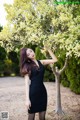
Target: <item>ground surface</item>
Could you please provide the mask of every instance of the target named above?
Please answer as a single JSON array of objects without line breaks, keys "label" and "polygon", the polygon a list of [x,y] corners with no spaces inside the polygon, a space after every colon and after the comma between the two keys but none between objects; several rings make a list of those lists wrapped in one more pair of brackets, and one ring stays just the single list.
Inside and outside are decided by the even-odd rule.
[{"label": "ground surface", "polygon": [[[3,111],[8,111],[9,113],[9,120],[27,120],[27,110],[25,104],[25,87],[24,78],[18,77],[3,77],[5,78],[0,78],[0,114]],[[63,116],[57,116],[59,115],[55,114],[56,102],[56,94],[55,83],[51,82],[44,82],[44,84],[47,90],[48,96],[48,104],[46,116],[46,120],[80,120],[80,95],[76,95],[75,93],[71,92],[69,88],[64,88],[62,85],[61,88],[61,96],[62,104],[62,108],[65,113],[65,115]],[[38,120],[38,113],[36,113],[36,120]],[[1,117],[0,119],[1,120]]]}]

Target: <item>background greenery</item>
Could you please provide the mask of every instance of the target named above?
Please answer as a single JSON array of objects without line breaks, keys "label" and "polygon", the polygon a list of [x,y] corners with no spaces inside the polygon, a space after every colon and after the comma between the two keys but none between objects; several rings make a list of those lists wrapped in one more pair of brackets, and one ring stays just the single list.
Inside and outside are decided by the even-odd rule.
[{"label": "background greenery", "polygon": [[[34,0],[34,3],[30,0],[25,0],[19,1],[21,0],[15,0],[13,4],[14,5],[9,5],[5,4],[5,8],[7,13],[7,17],[8,23],[4,28],[0,25],[0,76],[20,76],[19,68],[20,52],[20,48],[23,47],[28,47],[32,48],[35,52],[37,60],[38,59],[46,59],[45,52],[41,50],[43,48],[44,44],[46,44],[50,47],[57,57],[58,61],[55,65],[56,67],[56,64],[60,70],[63,66],[65,61],[66,56],[70,55],[69,56],[70,58],[68,62],[68,66],[66,70],[62,73],[61,78],[61,82],[65,87],[69,87],[72,91],[78,94],[80,94],[80,5],[78,4],[66,4],[62,5],[58,4],[54,4],[54,2],[49,0],[41,0],[43,1],[38,0]],[[45,71],[45,76],[44,80],[47,81],[55,81],[54,75],[53,74],[49,65],[45,66],[46,70]],[[49,54],[47,52],[47,57],[50,58]]]}]

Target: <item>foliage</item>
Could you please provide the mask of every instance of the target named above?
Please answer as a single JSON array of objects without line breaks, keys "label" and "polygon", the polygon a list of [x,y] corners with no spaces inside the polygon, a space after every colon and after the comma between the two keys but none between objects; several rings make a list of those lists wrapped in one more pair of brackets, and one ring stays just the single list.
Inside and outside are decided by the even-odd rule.
[{"label": "foliage", "polygon": [[4,60],[6,57],[6,52],[4,48],[2,47],[0,47],[0,61]]},{"label": "foliage", "polygon": [[4,61],[0,61],[0,77],[1,75],[2,74],[3,74],[5,67]]},{"label": "foliage", "polygon": [[62,80],[61,82],[64,87],[69,87],[70,86],[70,82],[67,80]]},{"label": "foliage", "polygon": [[[15,51],[19,52],[21,46],[22,47],[27,46],[31,44],[34,46],[39,46],[39,48],[44,46],[46,44],[56,53],[58,60],[59,63],[56,64],[60,67],[59,68],[63,66],[65,59],[65,57],[69,55],[70,57],[74,56],[74,59],[79,59],[80,55],[80,6],[78,5],[73,4],[71,5],[64,5],[58,4],[60,5],[54,5],[53,2],[51,2],[47,0],[33,0],[35,1],[29,0],[14,0],[14,1],[13,5],[7,5],[6,3],[5,7],[7,14],[8,25],[4,27],[4,28],[0,33],[0,45],[5,48],[8,52],[11,51]],[[70,66],[73,65],[69,63],[69,70],[68,68],[63,76],[65,76],[65,80],[67,77],[70,84],[70,88],[74,91],[76,91],[78,87],[79,84],[80,86],[79,79],[80,81],[79,74],[79,70],[76,70],[76,75],[74,72],[74,66]],[[37,50],[36,54],[38,54],[39,51]],[[79,93],[79,89],[78,91],[75,93]],[[76,65],[77,67],[77,63],[75,63]],[[77,68],[76,66],[75,69]],[[73,80],[76,79],[75,81]],[[76,76],[77,74],[77,78]]]},{"label": "foliage", "polygon": [[19,62],[18,64],[13,62],[12,65],[12,73],[15,73],[16,76],[19,76],[20,75],[20,71]]},{"label": "foliage", "polygon": [[3,28],[0,24],[0,32],[1,32]]},{"label": "foliage", "polygon": [[68,4],[69,5],[73,4],[77,5],[75,4],[80,4],[80,0],[54,0],[54,4],[58,4],[56,5],[63,4]]},{"label": "foliage", "polygon": [[69,64],[69,65],[65,72],[66,75],[69,82],[70,82],[70,86],[71,90],[78,94],[80,94],[80,73],[79,75],[80,71],[80,68],[79,70],[80,66],[80,61],[77,57],[75,60],[74,56],[70,59]]},{"label": "foliage", "polygon": [[8,57],[12,62],[12,72],[16,74],[17,75],[19,75],[19,60],[17,52],[13,51],[12,51],[8,53]]},{"label": "foliage", "polygon": [[13,51],[12,51],[8,53],[8,58],[12,60],[11,61],[17,64],[19,64],[19,59],[18,61],[17,53]]},{"label": "foliage", "polygon": [[[25,45],[30,43],[42,46],[45,44],[48,44],[52,50],[54,50],[61,49],[66,51],[66,55],[70,54],[70,55],[74,54],[74,55],[79,57],[80,55],[80,44],[79,40],[80,36],[79,32],[80,26],[80,14],[79,16],[80,10],[80,6],[76,5],[69,6],[67,5],[58,5],[55,7],[56,6],[52,3],[48,4],[50,3],[46,0],[38,1],[40,0],[34,0],[34,2],[30,1],[30,0],[26,2],[26,0],[18,1],[20,0],[15,0],[13,5],[5,5],[6,10],[8,14],[7,17],[8,20],[12,29],[11,30],[12,33],[10,37],[10,40],[13,45],[12,45],[14,48],[15,49],[20,45],[25,46]],[[76,12],[77,10],[79,12]],[[76,16],[75,14],[76,13]]]},{"label": "foliage", "polygon": [[43,55],[39,47],[36,47],[35,50],[36,59],[45,59],[46,57],[44,55],[44,53]]},{"label": "foliage", "polygon": [[13,51],[12,51],[9,53],[7,53],[3,47],[0,47],[0,75],[1,77],[3,73],[4,76],[9,76],[13,73],[16,73],[14,74],[19,75],[19,60],[17,56],[17,53]]},{"label": "foliage", "polygon": [[6,76],[10,76],[11,72],[12,65],[12,61],[8,59],[6,59],[5,61],[4,59],[5,67],[4,65],[5,68],[3,74]]},{"label": "foliage", "polygon": [[10,40],[11,40],[12,31],[11,30],[11,26],[9,25],[5,26],[4,28],[0,33],[0,46],[4,48],[6,48],[4,49],[8,52],[12,50],[14,48]]}]

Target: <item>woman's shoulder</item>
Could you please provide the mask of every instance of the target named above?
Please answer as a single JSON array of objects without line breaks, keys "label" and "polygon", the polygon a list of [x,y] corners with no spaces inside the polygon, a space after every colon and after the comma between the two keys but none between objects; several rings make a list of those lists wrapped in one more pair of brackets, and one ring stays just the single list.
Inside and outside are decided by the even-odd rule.
[{"label": "woman's shoulder", "polygon": [[37,60],[42,64],[43,64],[43,60]]}]

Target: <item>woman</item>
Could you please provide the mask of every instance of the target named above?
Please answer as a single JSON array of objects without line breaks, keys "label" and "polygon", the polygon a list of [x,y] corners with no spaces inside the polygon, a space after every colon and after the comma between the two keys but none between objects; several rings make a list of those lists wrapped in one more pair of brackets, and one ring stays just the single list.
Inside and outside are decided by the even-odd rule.
[{"label": "woman", "polygon": [[45,116],[47,108],[47,92],[45,87],[43,83],[44,74],[45,70],[44,65],[56,63],[54,62],[57,62],[57,58],[56,57],[49,48],[48,51],[50,55],[51,55],[52,59],[40,60],[36,60],[36,57],[34,51],[30,48],[22,48],[20,52],[20,69],[21,75],[23,75],[25,79],[25,83],[26,97],[26,104],[28,112],[28,120],[34,120],[35,118],[35,113],[37,113],[38,111],[39,115],[39,119],[41,120],[45,120]]}]

